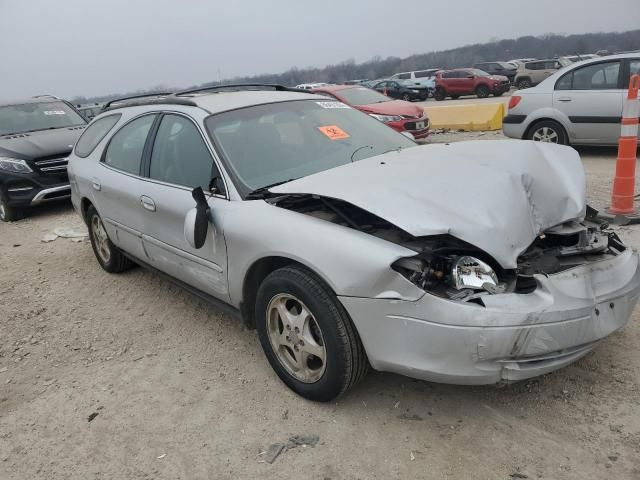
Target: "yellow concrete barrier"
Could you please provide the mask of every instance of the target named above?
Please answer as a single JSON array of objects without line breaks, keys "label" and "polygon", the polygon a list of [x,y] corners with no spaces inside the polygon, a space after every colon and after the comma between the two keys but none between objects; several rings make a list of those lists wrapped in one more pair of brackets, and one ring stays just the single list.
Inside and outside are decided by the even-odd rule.
[{"label": "yellow concrete barrier", "polygon": [[465,104],[461,105],[431,106],[425,108],[430,120],[431,129],[443,128],[470,131],[498,130],[502,128],[502,123],[505,112],[505,108],[504,103]]}]

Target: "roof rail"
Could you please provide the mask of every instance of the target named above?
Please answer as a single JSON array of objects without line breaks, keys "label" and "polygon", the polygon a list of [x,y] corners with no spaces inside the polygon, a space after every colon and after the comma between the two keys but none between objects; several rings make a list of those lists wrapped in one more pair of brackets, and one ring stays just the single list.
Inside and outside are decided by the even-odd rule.
[{"label": "roof rail", "polygon": [[124,97],[117,98],[109,101],[105,103],[103,108],[106,110],[108,108],[114,103],[125,102],[123,101],[132,100],[145,98],[152,97],[165,97],[173,94],[173,92],[158,92],[156,93],[152,93],[142,94]]},{"label": "roof rail", "polygon": [[176,96],[202,92],[215,92],[215,91],[228,89],[245,90],[272,89],[278,91],[301,91],[301,90],[277,84],[249,83],[245,83],[243,84],[233,84],[217,85],[184,90],[175,93]]},{"label": "roof rail", "polygon": [[48,94],[43,94],[39,95],[36,95],[31,98],[41,98],[46,97],[53,98],[59,100],[60,98],[54,95]]}]

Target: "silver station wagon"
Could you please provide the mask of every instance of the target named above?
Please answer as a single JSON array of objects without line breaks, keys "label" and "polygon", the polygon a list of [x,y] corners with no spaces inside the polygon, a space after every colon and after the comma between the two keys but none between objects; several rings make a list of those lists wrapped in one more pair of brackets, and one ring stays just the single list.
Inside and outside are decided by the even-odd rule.
[{"label": "silver station wagon", "polygon": [[362,380],[370,367],[430,381],[464,384],[490,384],[515,381],[546,373],[575,361],[627,323],[640,291],[638,255],[602,224],[585,204],[585,178],[577,152],[565,146],[519,141],[483,141],[421,146],[370,117],[333,99],[277,86],[256,85],[222,87],[113,102],[85,130],[68,162],[73,204],[87,224],[97,261],[106,272],[118,273],[136,264],[158,271],[255,327],[268,361],[285,384],[305,398],[328,402]]}]

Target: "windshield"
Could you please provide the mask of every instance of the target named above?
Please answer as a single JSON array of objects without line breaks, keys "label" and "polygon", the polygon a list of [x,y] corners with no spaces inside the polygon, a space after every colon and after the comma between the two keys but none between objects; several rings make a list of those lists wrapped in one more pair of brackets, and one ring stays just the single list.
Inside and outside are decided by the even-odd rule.
[{"label": "windshield", "polygon": [[19,133],[41,130],[67,127],[86,124],[86,120],[63,102],[57,101],[53,102],[32,103],[4,106],[0,106],[0,135]]},{"label": "windshield", "polygon": [[359,87],[355,88],[343,89],[336,92],[339,95],[348,103],[351,105],[364,105],[385,102],[390,101],[390,98],[372,89],[364,87]]},{"label": "windshield", "polygon": [[381,122],[340,102],[328,101],[302,100],[254,106],[213,115],[206,120],[206,127],[222,156],[243,197],[255,189],[302,177],[401,148],[414,147],[416,143],[391,129]]}]

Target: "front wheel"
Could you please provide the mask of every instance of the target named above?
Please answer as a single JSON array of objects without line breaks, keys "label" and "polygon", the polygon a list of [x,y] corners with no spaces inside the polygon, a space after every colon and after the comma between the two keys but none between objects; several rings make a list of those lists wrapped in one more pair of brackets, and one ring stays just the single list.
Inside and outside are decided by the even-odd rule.
[{"label": "front wheel", "polygon": [[9,205],[6,197],[0,190],[0,221],[5,222],[12,222],[18,220],[24,216],[22,210],[13,207]]},{"label": "front wheel", "polygon": [[134,264],[118,250],[108,237],[106,230],[100,216],[93,206],[89,206],[86,216],[88,225],[90,242],[95,255],[98,262],[103,269],[110,273],[119,273],[132,267]]},{"label": "front wheel", "polygon": [[444,89],[439,87],[435,90],[433,97],[434,96],[435,101],[443,101],[446,97],[446,93]]},{"label": "front wheel", "polygon": [[528,131],[526,137],[527,139],[546,143],[553,143],[565,145],[568,145],[568,137],[563,127],[557,122],[550,120],[546,120],[534,124]]},{"label": "front wheel", "polygon": [[519,90],[530,88],[532,85],[532,84],[531,80],[527,79],[520,79],[522,80],[518,80],[516,85]]},{"label": "front wheel", "polygon": [[405,93],[405,94],[402,95],[402,100],[409,102],[411,101],[411,97],[410,95]]},{"label": "front wheel", "polygon": [[268,275],[259,288],[256,301],[256,327],[262,347],[269,362],[281,380],[291,389],[305,398],[316,401],[329,401],[344,393],[360,381],[367,373],[369,366],[361,341],[348,315],[333,292],[316,276],[302,267],[291,266],[279,269]]},{"label": "front wheel", "polygon": [[478,98],[486,98],[488,97],[490,92],[488,87],[485,85],[479,85],[476,90],[476,94]]}]

